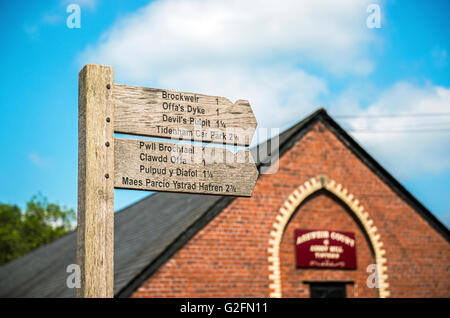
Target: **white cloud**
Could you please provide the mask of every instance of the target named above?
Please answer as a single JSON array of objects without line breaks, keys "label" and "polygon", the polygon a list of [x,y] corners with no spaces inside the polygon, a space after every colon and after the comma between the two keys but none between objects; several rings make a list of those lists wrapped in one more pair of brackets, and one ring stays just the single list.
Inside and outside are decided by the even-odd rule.
[{"label": "white cloud", "polygon": [[312,1],[301,1],[285,0],[282,5],[277,1],[235,1],[225,0],[211,1],[207,0],[179,1],[168,0],[155,2],[118,22],[110,31],[105,34],[102,43],[86,54],[86,58],[100,58],[108,63],[115,63],[122,72],[132,76],[147,77],[149,69],[174,68],[187,63],[215,65],[220,62],[232,62],[237,60],[251,64],[257,61],[276,57],[293,61],[308,61],[318,63],[330,71],[345,72],[368,73],[372,68],[372,62],[364,57],[369,43],[374,40],[373,33],[365,27],[366,10],[369,1],[336,1],[332,0]]},{"label": "white cloud", "polygon": [[366,57],[369,44],[374,41],[374,33],[365,27],[365,21],[367,14],[365,10],[370,1],[336,1],[332,0],[312,1],[285,0],[281,5],[279,1],[183,0],[179,1],[170,0],[153,2],[135,13],[117,22],[103,37],[99,44],[88,49],[81,59],[83,64],[90,62],[114,65],[119,73],[126,79],[143,80],[151,77],[155,78],[162,73],[192,66],[214,66],[222,64],[224,68],[229,64],[253,67],[267,61],[280,61],[292,63],[305,62],[313,63],[328,71],[338,74],[346,73],[367,74],[373,69],[373,62]]},{"label": "white cloud", "polygon": [[[437,174],[450,169],[450,116],[437,116],[363,118],[341,121],[346,127],[367,132],[356,132],[352,133],[361,143],[398,177],[406,179],[430,173]],[[450,88],[435,86],[429,83],[422,87],[406,82],[398,82],[380,94],[375,102],[362,111],[357,97],[353,93],[343,95],[332,108],[332,113],[343,113],[361,116],[371,116],[403,114],[438,114],[450,112]],[[416,132],[396,132],[394,131],[417,130]]]},{"label": "white cloud", "polygon": [[49,13],[45,13],[42,17],[42,24],[53,25],[60,24],[63,20],[63,16],[60,14],[53,13],[47,12]]},{"label": "white cloud", "polygon": [[441,68],[447,66],[448,62],[448,55],[446,50],[439,47],[436,47],[432,50],[431,55],[431,56],[436,67]]},{"label": "white cloud", "polygon": [[[310,1],[284,1],[182,0],[155,1],[140,10],[119,20],[92,46],[85,49],[79,60],[80,64],[96,63],[114,66],[117,82],[224,96],[231,100],[249,99],[261,127],[285,127],[296,122],[321,105],[330,105],[334,113],[377,114],[448,111],[449,103],[449,89],[429,84],[423,87],[405,82],[397,83],[380,94],[376,88],[369,85],[354,88],[336,97],[330,96],[328,81],[342,77],[359,78],[371,73],[375,66],[369,50],[381,43],[374,30],[366,28],[367,6],[374,1],[338,1],[332,0]],[[368,150],[399,178],[426,173],[438,173],[449,168],[449,133],[353,134]],[[386,120],[374,120],[370,122],[350,121],[350,127],[384,129],[419,125],[419,118],[398,118]],[[327,80],[314,74],[318,70]]]},{"label": "white cloud", "polygon": [[33,25],[25,24],[23,27],[23,29],[27,35],[29,35],[31,37],[35,36],[37,31],[38,31],[38,25],[34,24]]},{"label": "white cloud", "polygon": [[80,58],[80,64],[92,63],[107,64],[115,67],[116,80],[124,82],[225,96],[233,100],[248,99],[253,107],[259,122],[262,126],[284,126],[297,120],[318,107],[321,101],[321,96],[327,92],[327,82],[301,69],[296,65],[313,65],[333,75],[366,74],[371,72],[374,63],[367,57],[367,48],[375,39],[365,23],[367,6],[370,1],[283,1],[282,5],[277,1],[251,1],[209,0],[179,1],[169,0],[153,2],[140,10],[118,21],[103,35],[97,44],[86,49]]},{"label": "white cloud", "polygon": [[34,152],[29,153],[28,157],[31,162],[37,167],[41,168],[46,167],[49,165],[49,161],[46,159],[42,158],[42,156],[38,154],[39,153],[32,151]]}]

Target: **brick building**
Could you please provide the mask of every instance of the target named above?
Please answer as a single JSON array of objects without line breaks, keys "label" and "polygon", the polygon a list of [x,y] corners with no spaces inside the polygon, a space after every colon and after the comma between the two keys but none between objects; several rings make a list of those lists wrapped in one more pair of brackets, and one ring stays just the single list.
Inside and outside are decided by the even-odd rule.
[{"label": "brick building", "polygon": [[[115,217],[115,296],[120,297],[309,297],[313,296],[380,297],[450,297],[450,250],[448,229],[366,152],[323,110],[318,111],[280,135],[279,168],[274,174],[261,174],[251,197],[243,198],[165,193],[154,194],[117,213]],[[0,296],[37,297],[71,297],[76,293],[65,285],[67,265],[76,262],[76,233],[71,233],[58,240],[38,249],[0,268]],[[265,166],[268,158],[258,157],[259,167]],[[377,280],[371,275],[376,272]],[[372,288],[375,281],[379,286]]]}]

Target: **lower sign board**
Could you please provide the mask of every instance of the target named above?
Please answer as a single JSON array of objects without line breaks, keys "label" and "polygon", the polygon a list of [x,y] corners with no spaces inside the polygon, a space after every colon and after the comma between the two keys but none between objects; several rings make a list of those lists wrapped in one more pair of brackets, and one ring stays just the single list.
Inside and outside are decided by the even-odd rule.
[{"label": "lower sign board", "polygon": [[328,230],[314,230],[296,229],[294,233],[296,256],[296,265],[300,268],[333,268],[356,269],[356,245],[354,233]]},{"label": "lower sign board", "polygon": [[178,192],[238,196],[251,196],[258,174],[257,169],[249,150],[242,150],[235,154],[224,148],[220,148],[197,145],[164,142],[123,139],[115,139],[114,150],[114,188],[172,192]]}]

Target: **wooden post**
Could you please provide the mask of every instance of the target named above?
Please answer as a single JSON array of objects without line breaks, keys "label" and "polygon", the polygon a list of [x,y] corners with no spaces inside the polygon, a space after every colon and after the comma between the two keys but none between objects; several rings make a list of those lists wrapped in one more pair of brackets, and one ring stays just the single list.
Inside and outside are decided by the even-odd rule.
[{"label": "wooden post", "polygon": [[114,277],[113,263],[114,259],[114,135],[113,127],[114,121],[114,109],[112,93],[114,78],[112,67],[100,65],[87,65],[79,72],[79,143],[78,166],[78,215],[77,260],[81,270],[81,288],[77,290],[77,297],[113,297]]}]

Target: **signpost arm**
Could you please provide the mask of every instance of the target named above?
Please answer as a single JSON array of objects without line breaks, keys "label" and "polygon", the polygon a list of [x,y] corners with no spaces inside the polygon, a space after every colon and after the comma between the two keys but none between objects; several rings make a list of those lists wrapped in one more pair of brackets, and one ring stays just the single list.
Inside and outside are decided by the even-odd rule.
[{"label": "signpost arm", "polygon": [[81,270],[81,288],[77,289],[77,297],[113,297],[114,277],[113,263],[114,245],[114,133],[113,129],[114,115],[114,109],[112,93],[114,78],[112,67],[100,65],[87,65],[79,72],[79,134],[78,175],[78,207],[77,260]]}]

